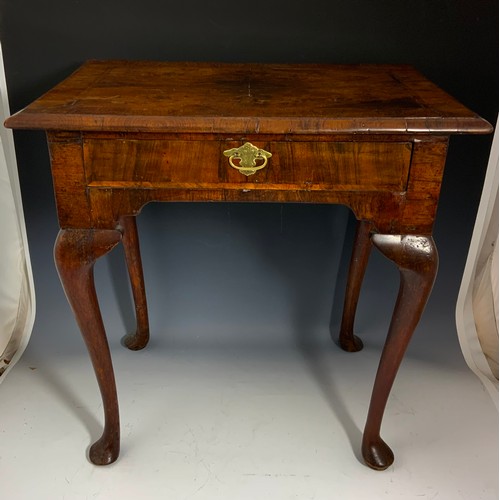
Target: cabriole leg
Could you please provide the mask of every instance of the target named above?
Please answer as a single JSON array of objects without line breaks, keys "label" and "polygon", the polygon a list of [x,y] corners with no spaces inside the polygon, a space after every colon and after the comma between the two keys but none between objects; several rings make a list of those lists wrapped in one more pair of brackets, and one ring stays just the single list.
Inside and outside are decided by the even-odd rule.
[{"label": "cabriole leg", "polygon": [[60,231],[56,241],[54,253],[56,264],[62,284],[87,347],[94,369],[103,401],[105,425],[101,438],[90,447],[90,461],[97,465],[108,465],[118,458],[120,446],[119,414],[114,373],[108,344],[95,289],[93,269],[96,260],[107,253],[120,241],[121,232],[113,230],[69,229]]},{"label": "cabriole leg", "polygon": [[363,349],[363,344],[360,338],[355,335],[353,330],[356,310],[359,298],[361,286],[366,269],[371,248],[370,235],[370,223],[363,221],[358,221],[353,249],[348,273],[348,277],[344,302],[344,307],[339,338],[339,344],[342,349],[349,352],[355,352]]},{"label": "cabriole leg", "polygon": [[149,340],[149,323],[143,272],[137,228],[135,216],[125,216],[120,219],[120,224],[123,230],[122,241],[131,285],[135,308],[137,325],[135,333],[126,336],[124,340],[124,345],[131,350],[139,350],[144,348],[147,344]]},{"label": "cabriole leg", "polygon": [[362,442],[362,453],[367,466],[377,470],[384,470],[394,462],[393,452],[380,436],[380,431],[383,415],[391,388],[409,342],[423,311],[432,288],[438,267],[438,254],[432,237],[428,236],[372,235],[372,242],[382,253],[396,264],[400,271],[400,288],[387,337],[376,376]]}]

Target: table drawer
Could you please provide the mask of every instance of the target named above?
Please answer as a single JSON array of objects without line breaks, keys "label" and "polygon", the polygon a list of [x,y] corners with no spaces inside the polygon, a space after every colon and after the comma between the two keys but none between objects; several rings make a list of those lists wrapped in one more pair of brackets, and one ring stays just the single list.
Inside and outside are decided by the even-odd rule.
[{"label": "table drawer", "polygon": [[[105,139],[89,139],[84,142],[84,158],[87,181],[91,186],[102,187],[184,188],[193,189],[213,188],[240,189],[264,188],[275,189],[289,187],[294,189],[315,190],[333,189],[340,190],[382,190],[403,191],[406,187],[413,143],[407,142],[297,142],[288,141],[266,142],[254,141],[254,145],[270,153],[266,165],[251,175],[245,175],[231,165],[228,157],[223,153],[243,145],[245,141],[209,141]],[[238,166],[238,160],[233,160],[233,165]],[[256,165],[261,165],[263,160],[258,160]]]}]

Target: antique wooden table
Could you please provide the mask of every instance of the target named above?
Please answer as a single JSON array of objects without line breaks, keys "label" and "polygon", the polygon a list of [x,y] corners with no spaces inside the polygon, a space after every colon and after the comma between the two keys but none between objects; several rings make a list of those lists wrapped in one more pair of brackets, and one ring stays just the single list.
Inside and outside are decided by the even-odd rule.
[{"label": "antique wooden table", "polygon": [[96,464],[111,464],[119,455],[119,414],[112,362],[93,281],[93,263],[121,241],[124,245],[136,308],[137,332],[126,339],[127,348],[142,349],[150,336],[135,217],[146,203],[153,201],[223,201],[331,203],[348,205],[359,222],[349,273],[339,343],[347,351],[358,351],[363,345],[353,333],[354,315],[371,243],[398,266],[402,282],[375,382],[362,442],[362,454],[368,466],[382,471],[394,461],[393,453],[379,433],[388,396],[406,348],[427,301],[437,271],[438,259],[432,233],[450,133],[489,133],[492,126],[444,93],[409,66],[397,65],[229,64],[90,61],[38,100],[7,120],[6,127],[47,130],[60,230],[55,247],[55,258],[61,281],[89,351],[103,398],[105,419],[103,435],[90,449],[90,460]]}]

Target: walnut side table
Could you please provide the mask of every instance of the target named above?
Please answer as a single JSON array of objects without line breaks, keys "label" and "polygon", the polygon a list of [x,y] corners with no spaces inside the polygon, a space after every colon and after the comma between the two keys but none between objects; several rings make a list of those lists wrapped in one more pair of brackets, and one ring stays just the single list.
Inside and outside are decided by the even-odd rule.
[{"label": "walnut side table", "polygon": [[432,233],[450,134],[490,133],[493,127],[449,96],[407,65],[238,64],[178,63],[118,61],[90,61],[45,95],[6,121],[6,126],[15,129],[44,129],[47,133],[60,230],[55,247],[55,258],[60,278],[89,351],[103,399],[105,420],[103,435],[90,449],[90,461],[104,466],[118,459],[120,438],[118,404],[111,357],[94,286],[93,269],[95,261],[122,241],[134,297],[137,321],[136,333],[126,338],[126,346],[135,350],[145,347],[149,337],[147,309],[135,217],[146,203],[157,201],[223,201],[327,203],[348,205],[359,221],[348,279],[339,343],[346,351],[358,351],[363,345],[353,333],[354,316],[367,259],[372,244],[399,267],[401,279],[399,293],[375,381],[362,442],[362,454],[367,465],[381,471],[395,460],[390,447],[380,438],[380,428],[388,396],[405,351],[431,291],[439,262]]}]

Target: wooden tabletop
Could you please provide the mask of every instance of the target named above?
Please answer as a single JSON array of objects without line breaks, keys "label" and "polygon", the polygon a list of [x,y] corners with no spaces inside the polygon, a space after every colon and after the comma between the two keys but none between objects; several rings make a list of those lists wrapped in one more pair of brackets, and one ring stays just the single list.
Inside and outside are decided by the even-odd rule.
[{"label": "wooden tabletop", "polygon": [[441,90],[410,66],[402,65],[250,64],[148,62],[142,61],[88,61],[60,84],[30,105],[6,121],[6,127],[30,129],[100,131],[251,134],[412,133],[452,134],[457,133],[487,133],[492,130],[491,125]]}]

